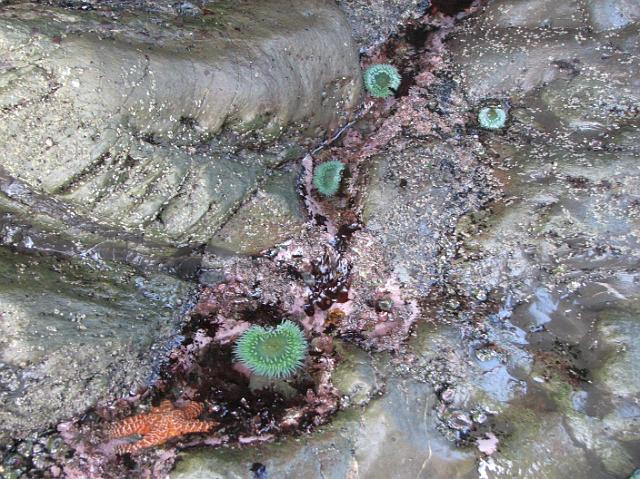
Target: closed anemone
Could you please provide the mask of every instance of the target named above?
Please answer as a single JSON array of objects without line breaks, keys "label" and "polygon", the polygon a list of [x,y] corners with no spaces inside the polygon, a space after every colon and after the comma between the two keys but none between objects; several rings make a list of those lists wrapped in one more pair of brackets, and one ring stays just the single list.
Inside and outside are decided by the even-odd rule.
[{"label": "closed anemone", "polygon": [[234,351],[235,357],[255,374],[274,379],[289,377],[302,366],[307,352],[307,342],[301,329],[291,321],[285,321],[273,329],[254,325],[241,335],[236,344]]},{"label": "closed anemone", "polygon": [[393,66],[389,64],[377,64],[369,67],[364,74],[364,81],[366,89],[373,97],[380,98],[384,98],[393,95],[395,91],[400,85],[401,81],[401,77],[397,69]]}]

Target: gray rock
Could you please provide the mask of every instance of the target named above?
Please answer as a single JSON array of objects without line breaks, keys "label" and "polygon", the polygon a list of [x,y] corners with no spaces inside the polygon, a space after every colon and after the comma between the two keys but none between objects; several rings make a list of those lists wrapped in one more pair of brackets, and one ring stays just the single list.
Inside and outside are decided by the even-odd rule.
[{"label": "gray rock", "polygon": [[147,384],[153,379],[158,362],[179,330],[181,311],[180,305],[190,289],[179,280],[159,274],[144,275],[130,268],[114,265],[91,265],[81,261],[16,255],[3,248],[0,252],[0,310],[2,317],[0,327],[0,443],[25,436],[83,412],[99,400],[114,399]]},{"label": "gray rock", "polygon": [[593,25],[599,30],[605,30],[620,29],[640,20],[640,4],[634,0],[585,0]]},{"label": "gray rock", "polygon": [[244,254],[256,254],[294,235],[302,229],[307,218],[303,211],[297,193],[296,182],[299,171],[291,170],[276,173],[268,178],[265,182],[240,210],[215,234],[209,242],[209,247]]},{"label": "gray rock", "polygon": [[353,30],[353,35],[362,50],[367,50],[379,44],[398,31],[402,23],[411,18],[417,18],[424,14],[431,4],[430,0],[338,0],[341,9],[345,12]]},{"label": "gray rock", "polygon": [[272,168],[295,157],[299,144],[308,144],[345,121],[358,102],[361,88],[360,68],[347,21],[332,2],[275,0],[268,2],[210,5],[208,14],[198,19],[132,9],[115,16],[106,11],[81,11],[23,4],[10,5],[0,10],[0,106],[0,135],[6,139],[0,147],[3,167],[36,190],[73,204],[74,211],[118,228],[145,233],[148,238],[172,242],[206,242],[257,189]]}]

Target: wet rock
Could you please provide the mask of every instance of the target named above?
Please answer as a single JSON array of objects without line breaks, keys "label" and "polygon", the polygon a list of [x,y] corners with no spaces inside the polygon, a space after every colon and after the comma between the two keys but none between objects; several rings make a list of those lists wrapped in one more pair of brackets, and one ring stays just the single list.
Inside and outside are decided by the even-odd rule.
[{"label": "wet rock", "polygon": [[236,253],[249,254],[256,254],[297,234],[303,228],[306,221],[306,216],[299,201],[296,189],[297,170],[285,172],[279,172],[269,177],[266,181],[249,200],[213,237],[209,242],[209,247],[214,249],[218,248]]},{"label": "wet rock", "polygon": [[436,284],[447,262],[455,255],[450,233],[463,216],[477,211],[494,196],[496,185],[487,167],[479,161],[483,150],[476,137],[462,134],[469,107],[462,92],[459,78],[450,74],[450,64],[437,54],[439,36],[430,40],[434,43],[423,51],[417,68],[423,68],[416,76],[416,85],[410,88],[408,94],[397,99],[389,109],[389,115],[379,126],[375,134],[366,133],[367,142],[362,148],[362,155],[368,159],[364,166],[367,179],[366,191],[362,200],[362,217],[368,232],[382,245],[387,262],[402,285],[423,295]]},{"label": "wet rock", "polygon": [[4,168],[34,189],[71,203],[75,212],[96,218],[110,225],[171,242],[206,242],[255,190],[271,169],[294,158],[300,145],[309,145],[347,119],[360,98],[361,74],[348,23],[337,8],[328,2],[274,0],[268,3],[208,7],[209,14],[196,18],[129,9],[114,18],[108,10],[83,11],[18,4],[7,6],[0,13],[3,88],[0,95],[0,132],[6,140],[0,148]]},{"label": "wet rock", "polygon": [[394,381],[389,388],[389,394],[370,404],[361,415],[353,410],[340,413],[333,423],[303,441],[292,439],[280,444],[269,445],[250,450],[201,450],[184,454],[171,475],[172,479],[248,477],[252,466],[257,462],[263,465],[268,476],[287,478],[305,477],[311,479],[327,477],[365,477],[375,479],[393,477],[401,479],[421,477],[427,470],[431,478],[463,478],[474,477],[475,460],[473,453],[454,449],[452,445],[445,441],[434,428],[431,410],[434,396],[429,386],[420,383]]},{"label": "wet rock", "polygon": [[[522,474],[532,474],[538,477],[559,478],[574,474],[581,474],[592,477],[593,470],[589,460],[583,449],[575,445],[569,432],[563,424],[561,415],[553,415],[539,416],[528,410],[513,407],[511,411],[503,415],[498,427],[500,429],[504,428],[504,435],[500,442],[499,452],[486,459],[481,460],[478,471],[481,478],[505,479]],[[556,460],[561,456],[563,460]]]},{"label": "wet rock", "polygon": [[0,442],[23,437],[30,433],[50,426],[61,420],[83,412],[98,401],[121,396],[153,380],[157,365],[179,328],[181,303],[190,289],[178,279],[158,274],[144,275],[129,268],[113,265],[90,265],[75,261],[59,261],[54,258],[21,256],[2,249],[0,253],[1,282],[0,307],[2,314],[0,348]]},{"label": "wet rock", "polygon": [[[474,391],[467,383],[481,384],[494,402],[477,402],[495,410],[488,420],[500,441],[498,450],[480,461],[479,472],[481,478],[507,478],[519,474],[556,478],[575,473],[595,477],[628,477],[639,460],[633,444],[639,411],[634,403],[639,382],[630,363],[636,355],[631,339],[638,334],[633,320],[637,295],[638,221],[629,206],[636,199],[638,176],[631,163],[636,151],[638,85],[637,28],[627,23],[605,35],[598,33],[591,2],[582,2],[500,1],[492,3],[452,38],[453,59],[460,67],[462,82],[473,104],[495,98],[512,100],[512,122],[503,134],[482,134],[481,139],[504,186],[505,197],[488,216],[457,222],[464,250],[475,252],[471,260],[454,263],[448,279],[456,278],[458,288],[472,290],[480,283],[496,297],[496,289],[503,291],[504,309],[477,322],[479,314],[463,328],[467,336],[490,341],[500,354],[493,358],[481,347],[477,365],[485,369],[474,381],[449,359],[439,374],[447,384],[445,406],[460,408],[469,397],[457,391]],[[508,393],[507,383],[515,386],[518,408]],[[626,2],[608,2],[622,9]],[[478,393],[469,396],[478,401]]]},{"label": "wet rock", "polygon": [[586,0],[586,5],[589,12],[592,23],[598,30],[610,30],[623,28],[640,20],[640,5],[636,2],[632,0]]},{"label": "wet rock", "polygon": [[[359,440],[356,454],[359,464],[359,472],[364,477],[408,477],[418,477],[428,468],[432,477],[466,477],[474,469],[475,463],[472,453],[462,450],[456,450],[436,433],[430,411],[434,404],[435,396],[429,386],[413,382],[397,383],[390,382],[388,389],[388,395],[373,404],[366,412],[363,418],[366,426]],[[432,453],[429,459],[429,449]]]},{"label": "wet rock", "polygon": [[638,309],[637,301],[634,306],[615,309],[600,313],[602,318],[597,324],[600,340],[609,348],[610,352],[604,364],[595,373],[595,379],[613,395],[631,398],[640,396],[640,372],[636,366],[640,358],[640,345],[637,340],[640,334],[640,323],[637,319]]},{"label": "wet rock", "polygon": [[352,428],[336,428],[335,425],[342,424],[342,419],[338,418],[335,423],[317,434],[314,440],[318,447],[309,447],[301,441],[292,440],[276,445],[259,446],[249,450],[217,450],[205,449],[188,452],[182,455],[170,477],[174,479],[217,479],[255,477],[254,472],[257,468],[253,466],[259,463],[266,477],[276,476],[285,478],[304,477],[314,478],[327,477],[348,477],[349,471],[354,467],[349,451],[353,445],[353,439],[348,435],[353,432]]},{"label": "wet rock", "polygon": [[49,197],[35,193],[23,184],[4,173],[0,173],[0,229],[0,244],[27,255],[38,253],[46,255],[55,255],[60,258],[87,258],[96,262],[116,261],[146,270],[173,273],[183,278],[193,277],[199,265],[199,254],[189,247],[177,251],[169,245],[155,241],[145,241],[140,234],[126,234],[119,230],[71,213],[66,205]]},{"label": "wet rock", "polygon": [[376,370],[371,357],[366,353],[347,343],[339,345],[338,354],[345,359],[340,362],[332,376],[333,385],[338,389],[339,393],[342,397],[342,406],[362,406],[368,403],[376,393],[381,393],[384,386],[384,381],[378,377]]},{"label": "wet rock", "polygon": [[[616,399],[612,402],[602,401],[596,406],[597,393],[592,389],[574,391],[575,387],[569,385],[559,372],[547,372],[548,377],[542,387],[549,392],[552,399],[565,416],[565,426],[570,433],[575,442],[591,455],[596,457],[603,467],[602,471],[593,471],[594,477],[600,477],[606,473],[619,477],[625,477],[634,469],[634,457],[630,454],[631,448],[626,447],[625,442],[634,440],[628,435],[637,421],[637,414],[634,422],[633,414]],[[583,404],[576,403],[576,396],[581,396]],[[610,410],[606,420],[602,420],[602,416]],[[612,420],[615,416],[621,421]]]},{"label": "wet rock", "polygon": [[[438,274],[440,257],[446,244],[445,234],[467,210],[481,204],[486,194],[480,184],[483,173],[481,168],[473,165],[473,158],[466,150],[463,154],[458,145],[437,142],[433,144],[425,143],[396,153],[390,152],[375,158],[372,163],[370,184],[364,208],[364,217],[368,230],[382,241],[386,254],[400,281],[418,289],[424,293],[433,283]],[[466,172],[476,173],[467,177]]]},{"label": "wet rock", "polygon": [[[606,98],[612,93],[622,98],[629,94],[637,96],[637,85],[631,80],[637,76],[637,63],[634,59],[634,52],[637,48],[637,32],[632,27],[607,36],[584,33],[585,29],[590,28],[589,17],[582,2],[557,2],[551,7],[544,1],[528,2],[505,0],[491,3],[485,11],[486,15],[480,15],[465,25],[462,33],[456,36],[451,45],[465,85],[473,102],[491,98],[506,98],[517,99],[536,88],[555,81],[564,82],[576,79],[576,83],[587,81],[591,84],[588,94],[597,101],[593,105],[601,103],[600,113],[607,111]],[[559,102],[567,110],[588,107],[576,98],[575,103]]]},{"label": "wet rock", "polygon": [[452,442],[468,443],[474,438],[479,438],[486,430],[484,425],[487,421],[489,415],[496,415],[508,408],[511,402],[523,400],[528,390],[527,385],[515,371],[526,371],[530,369],[531,359],[527,352],[522,350],[519,338],[510,336],[503,323],[489,328],[485,341],[490,341],[492,348],[479,348],[473,351],[470,345],[463,348],[455,348],[450,345],[461,341],[459,334],[453,326],[423,327],[418,329],[416,338],[412,338],[409,344],[413,359],[407,372],[410,376],[429,382],[438,393],[439,403],[436,409],[437,424],[440,431]]},{"label": "wet rock", "polygon": [[555,2],[551,0],[517,0],[506,2],[491,2],[482,13],[483,20],[492,25],[492,29],[515,27],[530,29],[542,28],[547,29],[579,28],[587,25],[587,15],[581,0],[571,0],[563,2]]},{"label": "wet rock", "polygon": [[574,438],[587,449],[593,452],[602,462],[606,471],[618,477],[625,477],[635,466],[634,459],[627,451],[622,444],[613,437],[607,425],[596,418],[578,414],[573,415],[569,413],[567,424]]},{"label": "wet rock", "polygon": [[362,50],[370,49],[388,38],[399,30],[401,24],[408,19],[421,17],[431,4],[430,0],[375,0],[371,1],[365,0],[338,0],[339,7],[345,12],[353,30],[353,35]]},{"label": "wet rock", "polygon": [[613,129],[618,129],[632,121],[636,114],[637,105],[640,100],[640,88],[634,88],[631,79],[635,73],[617,70],[604,71],[599,75],[581,75],[571,80],[565,81],[556,81],[544,90],[541,96],[542,101],[547,112],[551,112],[558,118],[565,128],[580,132],[587,131],[591,133],[609,131]]}]

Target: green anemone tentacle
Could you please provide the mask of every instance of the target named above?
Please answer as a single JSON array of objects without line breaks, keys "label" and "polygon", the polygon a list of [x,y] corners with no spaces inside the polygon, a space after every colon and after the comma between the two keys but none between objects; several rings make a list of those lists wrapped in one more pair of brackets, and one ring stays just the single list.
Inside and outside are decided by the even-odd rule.
[{"label": "green anemone tentacle", "polygon": [[504,127],[506,123],[507,118],[507,114],[505,110],[497,106],[490,107],[486,107],[481,109],[478,114],[478,119],[481,127],[487,129],[499,129]]},{"label": "green anemone tentacle", "polygon": [[401,77],[397,69],[393,66],[389,64],[377,64],[369,67],[364,74],[364,83],[367,90],[373,97],[380,98],[384,98],[393,95],[395,90],[401,85]]},{"label": "green anemone tentacle", "polygon": [[255,374],[270,378],[283,378],[291,376],[296,370],[302,366],[307,350],[307,342],[302,331],[295,323],[286,320],[275,328],[267,328],[254,325],[241,335],[236,344],[234,351],[235,357]]},{"label": "green anemone tentacle", "polygon": [[325,196],[333,196],[338,192],[342,178],[346,165],[338,160],[332,160],[319,165],[314,169],[313,180],[313,184],[319,192]]}]

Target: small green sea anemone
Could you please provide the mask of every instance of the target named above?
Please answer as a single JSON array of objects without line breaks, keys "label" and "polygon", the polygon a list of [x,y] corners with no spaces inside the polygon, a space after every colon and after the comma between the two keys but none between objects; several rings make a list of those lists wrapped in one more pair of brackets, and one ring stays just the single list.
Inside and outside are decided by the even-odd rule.
[{"label": "small green sea anemone", "polygon": [[314,185],[320,193],[327,197],[335,195],[339,189],[343,173],[346,167],[345,164],[337,160],[332,160],[319,165],[314,169],[313,178],[313,183]]},{"label": "small green sea anemone", "polygon": [[479,111],[478,118],[481,127],[487,129],[499,129],[504,127],[506,123],[507,118],[507,114],[505,110],[496,106],[491,107],[487,107],[483,108]]},{"label": "small green sea anemone", "polygon": [[287,320],[274,328],[266,328],[254,325],[241,335],[234,348],[234,353],[237,359],[251,370],[255,374],[269,378],[283,378],[291,376],[303,363],[307,349],[307,342],[300,328],[292,322]]},{"label": "small green sea anemone", "polygon": [[393,66],[389,64],[377,64],[369,67],[364,74],[364,83],[366,88],[373,97],[380,98],[384,98],[393,95],[395,90],[400,86],[401,81],[401,77],[397,69]]}]

